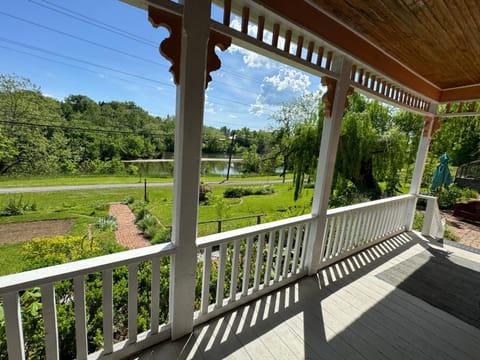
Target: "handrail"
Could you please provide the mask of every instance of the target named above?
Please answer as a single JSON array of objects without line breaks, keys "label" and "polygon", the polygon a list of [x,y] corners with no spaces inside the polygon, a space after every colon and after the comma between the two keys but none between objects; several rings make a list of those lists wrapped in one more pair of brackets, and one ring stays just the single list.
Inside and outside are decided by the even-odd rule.
[{"label": "handrail", "polygon": [[260,224],[216,234],[209,235],[197,238],[197,248],[202,249],[208,247],[214,246],[244,238],[256,234],[273,230],[280,227],[291,226],[310,221],[317,217],[311,214],[307,214],[291,218]]},{"label": "handrail", "polygon": [[401,195],[377,200],[361,203],[346,206],[327,210],[327,216],[332,215],[337,215],[349,212],[355,210],[378,206],[378,205],[390,203],[395,201],[399,201],[408,199],[412,199],[416,197],[416,195],[410,194],[404,194],[406,195]]},{"label": "handrail", "polygon": [[68,263],[42,268],[0,277],[0,294],[9,293],[63,280],[125,265],[146,260],[156,256],[167,256],[175,253],[175,245],[170,242],[137,249],[86,259],[76,261]]}]

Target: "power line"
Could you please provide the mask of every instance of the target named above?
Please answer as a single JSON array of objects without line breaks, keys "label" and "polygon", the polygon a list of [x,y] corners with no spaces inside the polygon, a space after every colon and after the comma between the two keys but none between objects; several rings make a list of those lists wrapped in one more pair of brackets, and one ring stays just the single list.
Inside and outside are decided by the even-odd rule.
[{"label": "power line", "polygon": [[146,45],[154,46],[157,44],[151,40],[115,27],[111,25],[97,20],[82,14],[75,11],[47,1],[40,2],[33,0],[28,0],[37,5],[48,9],[66,16],[110,32]]},{"label": "power line", "polygon": [[[116,34],[122,36],[126,36],[130,39],[145,44],[158,48],[158,44],[155,42],[135,34],[128,32],[124,30],[102,22],[65,7],[53,3],[46,0],[41,0],[41,2],[34,0],[28,0],[35,4],[51,10],[61,14],[89,24],[98,27],[102,29]],[[256,82],[260,84],[263,83],[255,78],[239,74],[234,71],[230,71],[223,68],[221,68],[224,72],[237,77]],[[140,41],[134,38],[142,39]],[[75,16],[71,14],[77,14]],[[111,30],[114,29],[115,31]]]},{"label": "power line", "polygon": [[84,38],[80,37],[76,35],[59,30],[51,27],[28,20],[17,16],[0,11],[1,15],[12,18],[19,21],[45,29],[49,31],[53,32],[93,45],[133,58],[137,59],[157,65],[164,67],[168,67],[168,65],[149,59],[136,55],[129,53],[119,49],[115,48]]},{"label": "power line", "polygon": [[110,71],[136,78],[146,81],[164,85],[171,86],[171,84],[157,80],[151,79],[147,77],[127,72],[127,71],[117,69],[107,66],[95,63],[85,60],[78,59],[70,56],[65,55],[49,50],[44,49],[31,45],[20,42],[2,37],[0,37],[0,41],[27,48],[32,50],[41,52],[73,61]]},{"label": "power line", "polygon": [[[65,16],[70,17],[83,22],[118,35],[123,36],[135,41],[158,48],[158,43],[149,39],[122,29],[95,19],[68,8],[46,0],[29,0],[30,2],[58,13]],[[239,78],[255,82],[262,85],[262,81],[250,76],[239,74],[233,69],[231,70],[226,70],[230,67],[223,66],[220,70],[226,73]],[[227,85],[238,88],[242,90],[249,91],[248,89],[243,88],[233,85],[225,84]],[[163,64],[161,66],[169,66]]]},{"label": "power line", "polygon": [[[0,41],[6,42],[12,44],[30,49],[30,50],[39,51],[51,55],[86,64],[92,66],[104,69],[132,77],[142,80],[164,85],[171,86],[171,84],[161,81],[148,78],[140,75],[134,74],[107,66],[95,63],[88,61],[75,58],[52,51],[44,49],[31,45],[9,39],[0,36]],[[226,101],[232,103],[236,103],[240,105],[246,106],[250,106],[251,104],[244,103],[236,100],[223,98],[215,95],[210,95],[209,97],[220,100]],[[87,69],[89,71],[95,73],[93,70]],[[79,68],[78,66],[73,65],[74,67]],[[47,58],[43,58],[47,60]]]},{"label": "power line", "polygon": [[[0,45],[0,48],[26,55],[41,59],[47,61],[59,64],[70,67],[97,75],[103,75],[98,72],[85,67],[79,66],[72,64],[49,58],[39,55],[30,52],[12,48],[6,46]],[[117,79],[122,81],[139,85],[145,87],[151,88],[157,90],[159,89],[152,85],[147,84],[138,82],[132,80],[128,80],[124,78],[112,75],[110,75],[110,79],[111,78]],[[168,89],[162,89],[162,91],[167,92],[174,94],[172,89],[166,88]]]}]

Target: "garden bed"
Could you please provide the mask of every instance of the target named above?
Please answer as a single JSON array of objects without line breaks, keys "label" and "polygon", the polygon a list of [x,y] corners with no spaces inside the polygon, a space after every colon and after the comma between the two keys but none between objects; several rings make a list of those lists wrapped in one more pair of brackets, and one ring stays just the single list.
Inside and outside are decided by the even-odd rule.
[{"label": "garden bed", "polygon": [[76,220],[77,219],[62,219],[58,220],[48,220],[24,222],[5,224],[0,224],[0,245],[29,241],[34,238],[51,237],[58,235],[65,235],[70,231]]}]

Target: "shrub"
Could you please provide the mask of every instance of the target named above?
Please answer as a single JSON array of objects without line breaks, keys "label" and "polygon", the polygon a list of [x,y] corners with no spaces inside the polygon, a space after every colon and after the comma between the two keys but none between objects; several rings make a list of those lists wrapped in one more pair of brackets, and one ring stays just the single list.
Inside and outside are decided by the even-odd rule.
[{"label": "shrub", "polygon": [[134,198],[131,196],[127,196],[123,199],[122,204],[127,204],[129,205],[134,203]]},{"label": "shrub", "polygon": [[207,199],[207,195],[211,193],[212,193],[212,189],[210,185],[206,184],[203,182],[200,183],[199,192],[199,202],[205,202]]},{"label": "shrub", "polygon": [[440,189],[432,194],[437,197],[439,206],[442,209],[452,209],[456,203],[467,201],[473,198],[473,199],[477,197],[477,192],[474,190],[466,188],[460,188],[452,184],[448,189]]},{"label": "shrub", "polygon": [[146,226],[143,230],[143,236],[148,239],[153,239],[159,231],[159,227],[157,223],[154,224]]},{"label": "shrub", "polygon": [[165,228],[163,229],[159,229],[154,236],[151,241],[152,244],[159,244],[171,241],[171,229],[169,228]]},{"label": "shrub", "polygon": [[3,208],[0,214],[2,216],[10,216],[21,215],[28,211],[37,211],[37,205],[35,201],[33,201],[30,203],[24,203],[22,195],[17,199],[14,197],[9,198],[7,204]]},{"label": "shrub", "polygon": [[117,220],[114,216],[104,216],[99,218],[96,223],[95,225],[96,229],[103,232],[104,231],[115,231],[118,229],[118,225]]},{"label": "shrub", "polygon": [[147,214],[150,214],[149,210],[146,207],[142,206],[143,207],[138,207],[136,210],[134,207],[133,211],[135,215],[135,223],[137,223],[143,219]]},{"label": "shrub", "polygon": [[149,212],[145,214],[142,219],[137,222],[136,224],[144,233],[146,229],[152,226],[156,226],[158,223],[157,219],[151,214]]},{"label": "shrub", "polygon": [[87,241],[82,237],[76,236],[56,236],[51,238],[38,238],[23,244],[21,252],[24,270],[29,270],[45,266],[49,266],[77,260],[97,255],[101,249],[95,244]]},{"label": "shrub", "polygon": [[233,187],[225,189],[223,196],[226,198],[239,198],[243,196],[256,195],[266,195],[273,194],[275,191],[273,185],[262,185],[264,186],[248,187]]}]

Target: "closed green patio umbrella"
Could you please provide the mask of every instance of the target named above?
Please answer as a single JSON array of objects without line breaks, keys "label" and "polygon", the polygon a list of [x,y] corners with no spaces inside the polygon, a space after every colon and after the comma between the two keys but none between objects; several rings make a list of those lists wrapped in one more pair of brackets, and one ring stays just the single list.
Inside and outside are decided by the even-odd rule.
[{"label": "closed green patio umbrella", "polygon": [[440,158],[440,164],[438,164],[436,169],[432,178],[432,184],[430,188],[433,191],[442,186],[447,188],[452,182],[452,177],[447,163],[451,160],[445,152]]}]

